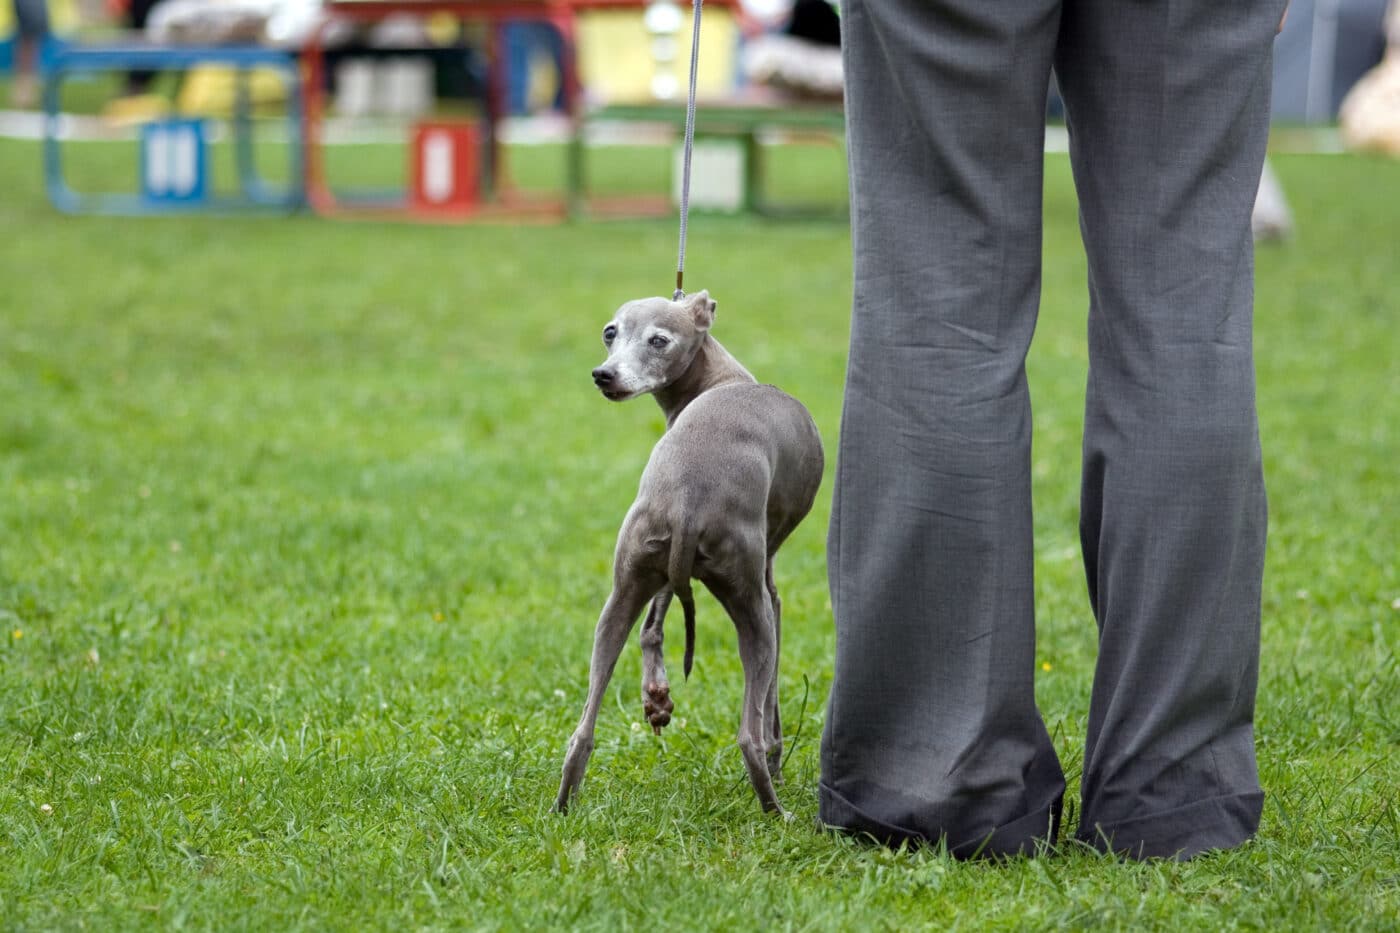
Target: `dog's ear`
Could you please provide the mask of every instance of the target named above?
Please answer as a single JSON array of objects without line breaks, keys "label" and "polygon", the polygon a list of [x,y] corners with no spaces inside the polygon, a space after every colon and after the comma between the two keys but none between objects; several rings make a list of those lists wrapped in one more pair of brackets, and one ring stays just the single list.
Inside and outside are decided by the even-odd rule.
[{"label": "dog's ear", "polygon": [[715,317],[717,305],[715,301],[711,300],[706,289],[687,297],[686,306],[692,315],[696,325],[700,330],[705,331],[711,327]]}]

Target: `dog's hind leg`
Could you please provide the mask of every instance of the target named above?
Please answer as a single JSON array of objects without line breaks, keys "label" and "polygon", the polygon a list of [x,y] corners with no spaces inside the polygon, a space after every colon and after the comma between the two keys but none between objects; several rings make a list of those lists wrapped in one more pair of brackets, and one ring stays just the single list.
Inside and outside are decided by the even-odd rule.
[{"label": "dog's hind leg", "polygon": [[560,812],[565,812],[571,796],[579,786],[594,745],[594,732],[597,718],[607,685],[611,678],[616,662],[643,607],[663,581],[658,575],[648,588],[645,582],[634,579],[617,579],[597,624],[590,668],[588,697],[579,723],[570,739],[563,768],[560,788],[555,807]]},{"label": "dog's hind leg", "polygon": [[674,593],[668,584],[653,598],[650,609],[641,629],[640,640],[643,665],[642,688],[645,715],[655,734],[659,735],[663,727],[669,723],[674,706],[669,694],[669,683],[665,668],[663,652],[664,631],[664,619]]},{"label": "dog's hind leg", "polygon": [[782,769],[783,741],[778,692],[779,684],[779,666],[781,655],[781,602],[774,582],[772,557],[766,562],[765,583],[772,611],[774,650],[773,672],[764,708],[764,721],[766,736],[766,754],[768,771],[775,784],[783,783]]},{"label": "dog's hind leg", "polygon": [[766,755],[765,709],[770,693],[772,679],[775,675],[777,647],[774,635],[772,607],[763,579],[761,557],[752,580],[734,589],[723,588],[717,595],[736,626],[738,646],[744,673],[744,694],[738,741],[750,779],[764,811],[786,814],[777,798]]}]

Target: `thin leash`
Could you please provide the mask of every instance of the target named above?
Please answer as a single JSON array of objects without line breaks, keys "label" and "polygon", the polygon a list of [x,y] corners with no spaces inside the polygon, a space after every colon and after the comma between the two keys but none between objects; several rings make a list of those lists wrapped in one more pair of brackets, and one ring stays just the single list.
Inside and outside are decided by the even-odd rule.
[{"label": "thin leash", "polygon": [[698,50],[703,0],[693,0],[694,15],[684,147],[682,184],[681,193],[679,244],[675,292],[672,300],[678,300],[684,297],[683,280],[688,222],[689,198],[696,104]]}]

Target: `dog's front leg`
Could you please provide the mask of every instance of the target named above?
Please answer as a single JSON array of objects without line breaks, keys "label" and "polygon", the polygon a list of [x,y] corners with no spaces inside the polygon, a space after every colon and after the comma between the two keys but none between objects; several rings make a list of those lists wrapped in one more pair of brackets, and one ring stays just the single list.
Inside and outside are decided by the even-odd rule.
[{"label": "dog's front leg", "polygon": [[642,687],[645,715],[655,734],[660,735],[662,728],[670,722],[674,705],[669,692],[669,683],[666,673],[663,653],[664,631],[664,620],[673,595],[671,587],[667,585],[652,601],[650,610],[641,630],[640,641],[643,662]]},{"label": "dog's front leg", "polygon": [[565,759],[559,792],[555,807],[561,813],[566,811],[571,797],[581,782],[594,745],[594,729],[603,697],[619,656],[642,609],[655,590],[646,588],[637,580],[617,579],[597,624],[590,668],[589,691],[579,724],[570,739]]}]

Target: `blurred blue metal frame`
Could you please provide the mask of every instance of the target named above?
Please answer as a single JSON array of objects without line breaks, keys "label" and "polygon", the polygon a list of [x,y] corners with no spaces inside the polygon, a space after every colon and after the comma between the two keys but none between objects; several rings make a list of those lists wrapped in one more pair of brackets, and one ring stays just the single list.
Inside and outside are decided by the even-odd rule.
[{"label": "blurred blue metal frame", "polygon": [[[305,204],[304,145],[302,134],[302,93],[296,56],[288,51],[258,47],[229,47],[133,45],[94,46],[73,44],[58,51],[44,75],[44,167],[46,188],[50,201],[63,212],[132,215],[202,212],[293,211]],[[222,65],[238,69],[233,126],[240,195],[210,196],[196,202],[152,200],[140,194],[77,192],[66,183],[61,160],[59,94],[64,75],[119,70],[176,70],[203,65]],[[256,170],[247,79],[247,70],[256,67],[274,68],[283,75],[287,89],[287,124],[290,180],[284,185],[268,185]]]}]

